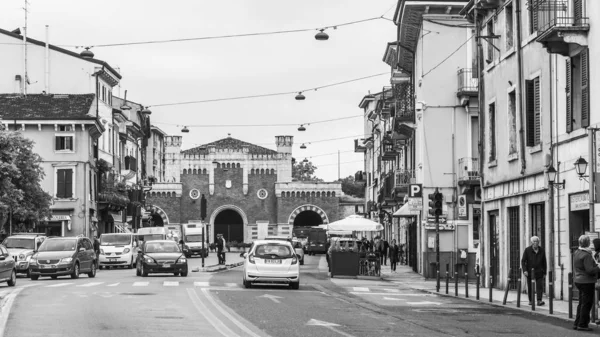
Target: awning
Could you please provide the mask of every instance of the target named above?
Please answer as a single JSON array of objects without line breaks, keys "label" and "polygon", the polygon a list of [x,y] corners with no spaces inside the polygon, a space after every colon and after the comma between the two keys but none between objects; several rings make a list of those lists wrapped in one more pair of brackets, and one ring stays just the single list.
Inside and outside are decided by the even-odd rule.
[{"label": "awning", "polygon": [[394,217],[413,217],[417,215],[418,214],[412,214],[409,207],[410,207],[408,203],[405,203],[402,207],[395,212],[393,214]]}]

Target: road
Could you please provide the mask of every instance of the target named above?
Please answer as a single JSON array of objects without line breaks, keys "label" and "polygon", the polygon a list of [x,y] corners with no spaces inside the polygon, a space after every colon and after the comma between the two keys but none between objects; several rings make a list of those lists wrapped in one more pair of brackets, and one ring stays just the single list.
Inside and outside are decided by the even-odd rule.
[{"label": "road", "polygon": [[[572,331],[570,323],[508,309],[489,306],[483,302],[477,303],[458,298],[442,297],[412,290],[404,283],[364,280],[328,279],[322,256],[306,256],[306,263],[301,268],[301,290],[278,287],[255,287],[245,290],[241,285],[241,268],[215,273],[192,273],[187,277],[164,276],[136,277],[134,269],[102,270],[92,279],[82,275],[80,279],[63,278],[34,281],[19,277],[16,288],[1,287],[0,335],[13,337],[30,336],[208,336],[329,336],[333,337],[432,336],[584,336],[586,332]],[[200,264],[200,259],[191,259],[192,268]]]}]

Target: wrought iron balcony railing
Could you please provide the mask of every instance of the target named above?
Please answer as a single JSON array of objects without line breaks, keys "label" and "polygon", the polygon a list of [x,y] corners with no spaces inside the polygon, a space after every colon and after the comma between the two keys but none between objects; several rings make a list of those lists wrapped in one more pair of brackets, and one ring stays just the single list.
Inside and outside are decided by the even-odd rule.
[{"label": "wrought iron balcony railing", "polygon": [[415,170],[400,169],[395,171],[395,177],[394,181],[395,183],[395,187],[403,187],[407,186],[415,181]]},{"label": "wrought iron balcony railing", "polygon": [[472,69],[468,68],[458,69],[458,83],[457,96],[467,95],[472,96],[478,94],[478,79],[477,72]]},{"label": "wrought iron balcony railing", "polygon": [[479,158],[464,157],[459,159],[459,181],[478,181],[480,176],[479,169]]},{"label": "wrought iron balcony railing", "polygon": [[567,28],[570,30],[576,30],[579,28],[589,29],[589,19],[587,16],[585,0],[529,0],[529,9],[532,13],[534,24],[537,18],[537,29],[540,35],[555,27]]}]

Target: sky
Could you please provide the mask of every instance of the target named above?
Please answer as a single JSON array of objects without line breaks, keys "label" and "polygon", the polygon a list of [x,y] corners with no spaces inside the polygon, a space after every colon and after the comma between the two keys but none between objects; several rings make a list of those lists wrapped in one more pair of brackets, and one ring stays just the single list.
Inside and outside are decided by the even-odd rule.
[{"label": "sky", "polygon": [[[308,0],[298,1],[276,0],[159,0],[28,0],[28,37],[44,41],[45,25],[49,25],[50,43],[79,53],[84,49],[74,47],[131,42],[192,38],[304,29],[312,29],[304,32],[191,41],[91,48],[96,58],[105,61],[119,70],[123,78],[112,94],[122,97],[127,89],[127,99],[150,107],[152,124],[169,134],[183,136],[183,150],[230,136],[240,140],[276,150],[275,135],[294,135],[293,157],[299,161],[307,158],[317,166],[316,176],[327,181],[337,180],[338,174],[343,178],[363,169],[363,154],[354,152],[354,138],[360,138],[363,131],[362,111],[358,106],[362,98],[370,92],[378,92],[389,83],[389,67],[382,60],[387,42],[395,40],[396,27],[391,20],[380,19],[325,30],[331,37],[326,41],[317,41],[314,37],[319,28],[383,16],[392,19],[397,0]],[[0,28],[12,30],[25,25],[24,0],[1,0],[0,5]],[[173,103],[299,91],[380,73],[388,74],[337,86],[304,92],[307,100],[297,101],[294,94],[246,99],[189,104],[163,105]],[[345,117],[337,121],[307,125],[314,122]],[[307,130],[302,133],[296,129],[303,123]],[[180,133],[184,125],[189,127],[190,133]],[[299,149],[303,142],[307,148]],[[278,126],[272,124],[295,124]]]}]

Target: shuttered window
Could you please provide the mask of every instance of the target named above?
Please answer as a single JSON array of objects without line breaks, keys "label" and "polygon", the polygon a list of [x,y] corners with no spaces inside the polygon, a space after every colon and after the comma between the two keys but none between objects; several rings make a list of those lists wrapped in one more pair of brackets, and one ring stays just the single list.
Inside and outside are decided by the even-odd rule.
[{"label": "shuttered window", "polygon": [[496,158],[496,114],[495,103],[491,103],[493,104],[489,104],[489,127],[490,143],[489,160],[490,162],[495,160]]},{"label": "shuttered window", "polygon": [[527,133],[527,146],[535,146],[540,144],[541,136],[541,124],[540,91],[540,84],[539,77],[537,77],[532,80],[526,81],[526,111]]},{"label": "shuttered window", "polygon": [[589,111],[590,100],[589,93],[589,51],[587,48],[582,51],[580,55],[581,69],[581,123],[583,128],[589,127]]},{"label": "shuttered window", "polygon": [[566,63],[566,86],[565,90],[566,94],[566,132],[569,133],[573,130],[573,126],[572,91],[572,69],[571,60],[567,58]]},{"label": "shuttered window", "polygon": [[57,185],[56,198],[71,198],[73,195],[72,187],[73,187],[73,169],[57,169]]},{"label": "shuttered window", "polygon": [[582,52],[577,55],[566,60],[566,86],[565,90],[566,94],[566,132],[588,127],[590,123],[590,99],[589,76],[589,51],[586,47]]},{"label": "shuttered window", "polygon": [[538,6],[540,6],[540,4],[537,0],[533,2],[533,6],[530,6],[529,11],[529,33],[531,34],[535,33],[538,29]]},{"label": "shuttered window", "polygon": [[55,139],[55,150],[59,151],[66,150],[73,151],[73,136],[56,136]]}]

